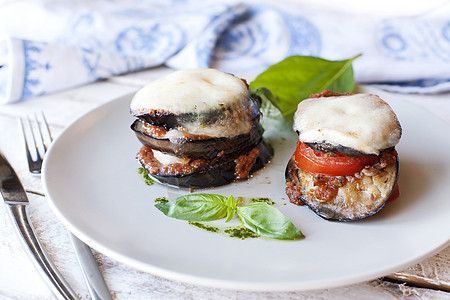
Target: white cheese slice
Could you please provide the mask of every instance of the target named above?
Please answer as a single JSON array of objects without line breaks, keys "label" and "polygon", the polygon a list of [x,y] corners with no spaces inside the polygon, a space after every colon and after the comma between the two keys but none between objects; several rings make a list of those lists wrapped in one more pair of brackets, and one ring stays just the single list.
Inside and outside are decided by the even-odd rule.
[{"label": "white cheese slice", "polygon": [[190,160],[188,159],[180,158],[170,154],[161,152],[153,149],[153,152],[154,158],[164,165],[179,163],[184,164],[188,162]]},{"label": "white cheese slice", "polygon": [[214,138],[222,138],[220,137],[230,138],[242,134],[246,134],[250,131],[247,126],[243,126],[239,128],[234,127],[227,124],[219,124],[217,123],[206,126],[196,126],[199,124],[193,123],[185,123],[182,130],[171,129],[163,136],[160,138],[166,138],[173,142],[185,142],[185,137],[184,133],[188,133],[194,135],[201,135],[208,136]]},{"label": "white cheese slice", "polygon": [[294,124],[293,128],[299,133],[299,140],[303,142],[316,143],[328,143],[336,146],[340,145],[351,148],[363,153],[372,154],[378,154],[383,150],[395,146],[401,137],[402,129],[395,114],[387,103],[375,95],[369,94],[356,94],[356,95],[314,98],[306,99],[300,103],[294,117]]},{"label": "white cheese slice", "polygon": [[215,69],[206,69],[190,69],[177,71],[150,83],[135,94],[130,105],[131,110],[136,113],[143,114],[153,110],[160,110],[169,112],[174,114],[191,113],[200,113],[220,109],[222,105],[228,106],[243,102],[248,96],[248,89],[245,83],[240,79],[230,74],[225,73]]}]

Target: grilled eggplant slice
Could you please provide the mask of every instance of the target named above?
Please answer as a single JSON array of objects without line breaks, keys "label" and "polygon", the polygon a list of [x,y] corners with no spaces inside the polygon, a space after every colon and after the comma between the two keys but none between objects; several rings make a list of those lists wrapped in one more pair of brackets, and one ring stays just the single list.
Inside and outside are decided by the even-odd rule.
[{"label": "grilled eggplant slice", "polygon": [[[235,155],[211,164],[207,168],[184,174],[174,175],[161,172],[154,174],[148,174],[158,182],[166,185],[187,188],[202,188],[215,187],[228,184],[238,179],[244,179],[239,177],[239,158],[245,156],[246,153],[241,153],[240,157]],[[254,148],[258,152],[256,158],[249,167],[249,175],[264,167],[269,162],[273,155],[273,149],[263,141]],[[141,164],[144,168],[148,168],[142,160],[140,160]]]},{"label": "grilled eggplant slice", "polygon": [[186,138],[169,139],[167,138],[156,138],[146,133],[143,127],[143,121],[138,119],[130,126],[141,143],[161,152],[170,153],[180,157],[187,157],[195,159],[210,159],[215,158],[221,151],[223,156],[236,152],[241,152],[244,150],[253,148],[261,141],[263,132],[264,131],[259,122],[254,123],[251,130],[248,134],[244,134],[229,138],[211,138],[198,140],[194,140]]},{"label": "grilled eggplant slice", "polygon": [[365,155],[366,154],[352,148],[341,145],[335,145],[328,143],[304,143],[306,144],[310,147],[316,152],[330,155],[343,154],[351,156]]},{"label": "grilled eggplant slice", "polygon": [[259,119],[261,115],[260,110],[260,102],[249,96],[247,98],[248,105],[236,107],[221,105],[216,109],[205,112],[197,113],[186,113],[176,114],[168,112],[153,111],[152,113],[141,114],[131,111],[134,116],[152,125],[162,127],[167,130],[183,127],[187,124],[196,123],[207,125],[223,122],[227,122],[227,118],[235,113],[236,110],[249,109],[250,111],[250,117],[252,121],[260,120]]},{"label": "grilled eggplant slice", "polygon": [[287,193],[291,195],[291,202],[298,204],[300,202],[306,205],[319,216],[325,219],[333,221],[352,221],[362,219],[377,213],[384,205],[389,198],[397,183],[399,168],[398,158],[396,155],[396,160],[384,168],[372,175],[368,172],[363,171],[351,176],[340,176],[340,178],[333,178],[341,181],[334,197],[328,201],[318,198],[316,192],[320,186],[317,185],[318,177],[296,167],[294,155],[288,163],[285,174],[287,187]]}]

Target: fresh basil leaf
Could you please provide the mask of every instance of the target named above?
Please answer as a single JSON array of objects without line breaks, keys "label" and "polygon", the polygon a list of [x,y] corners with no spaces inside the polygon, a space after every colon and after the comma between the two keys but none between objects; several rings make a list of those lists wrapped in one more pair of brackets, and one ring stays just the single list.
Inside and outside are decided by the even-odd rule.
[{"label": "fresh basil leaf", "polygon": [[260,104],[263,105],[271,104],[271,107],[274,107],[278,109],[278,110],[282,110],[281,109],[279,106],[275,97],[270,90],[264,87],[260,87],[253,91],[252,92],[252,96],[256,96],[261,98],[264,101]]},{"label": "fresh basil leaf", "polygon": [[230,200],[226,197],[215,194],[206,194],[201,193],[197,194],[191,194],[179,197],[174,201],[154,205],[157,208],[167,216],[178,219],[192,221],[211,221],[225,218],[229,213],[227,202]]},{"label": "fresh basil leaf", "polygon": [[309,94],[318,93],[326,89],[341,93],[353,91],[355,85],[353,77],[352,61],[359,55],[347,60],[337,61],[331,61],[315,57],[307,56],[291,56],[280,62],[271,66],[265,71],[256,77],[250,84],[250,89],[254,91],[261,87],[265,87],[271,91],[275,97],[284,117],[291,120],[299,102],[309,97]]},{"label": "fresh basil leaf", "polygon": [[260,111],[264,117],[259,121],[265,129],[270,128],[270,120],[276,120],[283,121],[284,117],[279,106],[275,97],[270,90],[264,87],[260,87],[255,90],[251,90],[251,96],[256,98],[257,96],[261,101]]},{"label": "fresh basil leaf", "polygon": [[275,239],[292,240],[304,238],[304,236],[301,232],[287,217],[274,207],[263,202],[259,202],[237,207],[237,215],[245,227],[262,236]]}]

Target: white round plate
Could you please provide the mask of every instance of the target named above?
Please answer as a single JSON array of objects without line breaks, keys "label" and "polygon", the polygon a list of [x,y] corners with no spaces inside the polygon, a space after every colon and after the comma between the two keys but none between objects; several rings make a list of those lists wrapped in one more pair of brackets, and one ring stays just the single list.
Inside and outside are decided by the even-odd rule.
[{"label": "white round plate", "polygon": [[278,203],[277,207],[305,234],[306,239],[295,241],[282,241],[259,238],[242,240],[202,230],[185,222],[167,217],[154,207],[156,197],[174,198],[190,192],[158,185],[146,186],[137,172],[139,165],[135,159],[140,144],[130,128],[133,119],[129,114],[130,95],[108,103],[85,115],[63,132],[48,151],[43,170],[44,188],[53,210],[68,229],[93,248],[117,260],[143,270],[168,278],[208,286],[244,290],[306,290],[335,287],[373,279],[403,269],[428,257],[445,247],[450,240],[450,127],[429,113],[397,98],[388,101],[396,113],[403,128],[403,136],[397,148],[400,159],[400,183],[401,198],[387,205],[376,215],[360,221],[343,223],[326,221],[313,214],[308,208],[290,204],[285,194],[284,171],[287,162],[294,151],[296,136],[287,128],[269,130],[269,137],[275,149],[273,161],[250,180],[204,191],[210,193],[248,197],[268,197]]}]

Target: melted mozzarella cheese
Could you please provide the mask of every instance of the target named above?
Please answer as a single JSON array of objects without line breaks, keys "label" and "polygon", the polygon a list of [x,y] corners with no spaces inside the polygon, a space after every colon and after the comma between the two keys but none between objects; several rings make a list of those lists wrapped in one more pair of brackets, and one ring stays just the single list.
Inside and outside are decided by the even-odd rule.
[{"label": "melted mozzarella cheese", "polygon": [[[192,69],[177,71],[154,81],[136,93],[130,105],[131,113],[138,115],[149,113],[156,110],[170,113],[175,115],[186,114],[197,115],[200,117],[179,124],[182,131],[195,135],[205,135],[213,137],[231,137],[248,133],[252,126],[250,114],[249,94],[247,86],[244,81],[232,75],[213,69]],[[200,118],[201,114],[222,113],[222,109],[227,109],[227,114],[223,113],[223,117],[214,122],[205,122]]]},{"label": "melted mozzarella cheese", "polygon": [[167,132],[162,138],[167,138],[173,142],[179,141],[185,138],[185,133],[190,133],[188,134],[195,135],[206,136],[214,138],[231,138],[243,134],[247,134],[251,131],[251,126],[246,122],[240,122],[232,124],[212,124],[207,126],[203,126],[198,123],[195,122],[191,123],[186,123],[182,125],[183,129],[182,131],[174,129]]},{"label": "melted mozzarella cheese", "polygon": [[153,154],[155,159],[156,159],[161,163],[165,165],[179,163],[184,164],[188,162],[190,160],[186,159],[180,158],[173,155],[161,152],[153,149]]},{"label": "melted mozzarella cheese", "polygon": [[400,139],[402,130],[395,114],[387,103],[375,95],[369,94],[357,94],[348,96],[327,97],[306,99],[300,103],[294,117],[294,128],[299,134],[299,140],[303,142],[312,143],[327,143],[338,146],[339,145],[351,148],[363,153],[372,154],[378,154],[383,150],[395,146]]},{"label": "melted mozzarella cheese", "polygon": [[130,106],[132,113],[144,114],[154,110],[166,111],[174,114],[191,113],[201,113],[219,109],[222,106],[228,106],[245,101],[248,96],[248,89],[245,83],[240,79],[232,75],[213,69],[189,69],[174,72],[166,76],[152,82],[137,92],[133,98]]}]

